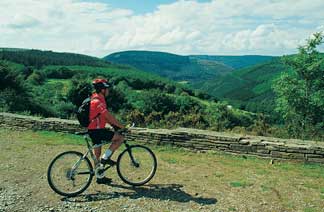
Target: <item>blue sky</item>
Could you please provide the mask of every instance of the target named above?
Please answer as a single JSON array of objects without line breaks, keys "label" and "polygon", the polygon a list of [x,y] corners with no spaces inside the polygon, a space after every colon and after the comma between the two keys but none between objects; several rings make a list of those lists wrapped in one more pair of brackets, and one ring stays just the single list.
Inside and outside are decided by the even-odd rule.
[{"label": "blue sky", "polygon": [[[140,0],[142,1],[136,0],[101,0],[98,2],[101,2],[106,3],[110,5],[114,8],[121,8],[133,10],[135,14],[142,14],[154,11],[157,7],[158,5],[163,4],[168,4],[174,2],[174,0]],[[99,1],[93,0],[86,0],[84,1],[93,2],[97,2]]]},{"label": "blue sky", "polygon": [[[152,12],[157,9],[158,6],[164,4],[169,4],[175,2],[175,0],[127,0],[98,0],[100,1],[94,0],[85,0],[83,1],[90,2],[100,2],[105,3],[109,5],[114,8],[120,8],[129,9],[135,12],[133,13],[136,14],[143,14],[147,13]],[[200,0],[197,2],[209,2],[209,0]]]},{"label": "blue sky", "polygon": [[102,57],[114,52],[129,50],[140,50],[163,51],[182,55],[197,54],[222,55],[282,55],[296,53],[298,46],[303,44],[314,32],[324,31],[324,0],[204,0],[162,0],[152,1],[144,0],[140,1],[130,0],[52,0],[41,1],[29,0],[0,0],[0,47],[30,48],[48,50],[79,53]]}]

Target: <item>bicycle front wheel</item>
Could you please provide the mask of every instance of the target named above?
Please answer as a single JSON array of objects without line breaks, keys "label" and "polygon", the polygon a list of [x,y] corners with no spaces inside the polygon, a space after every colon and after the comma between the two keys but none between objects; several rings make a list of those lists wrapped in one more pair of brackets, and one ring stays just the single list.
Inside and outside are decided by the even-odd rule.
[{"label": "bicycle front wheel", "polygon": [[93,177],[93,168],[91,163],[87,157],[83,158],[83,154],[79,152],[73,151],[67,151],[69,152],[64,152],[58,155],[54,158],[50,164],[48,169],[47,176],[48,182],[51,188],[57,193],[61,195],[70,197],[75,196],[81,193],[88,188],[90,184]]},{"label": "bicycle front wheel", "polygon": [[144,146],[140,145],[132,145],[125,149],[119,156],[117,160],[117,172],[120,178],[126,183],[134,186],[138,186],[143,185],[151,180],[155,174],[157,167],[157,161],[155,156],[153,152],[148,148]]}]

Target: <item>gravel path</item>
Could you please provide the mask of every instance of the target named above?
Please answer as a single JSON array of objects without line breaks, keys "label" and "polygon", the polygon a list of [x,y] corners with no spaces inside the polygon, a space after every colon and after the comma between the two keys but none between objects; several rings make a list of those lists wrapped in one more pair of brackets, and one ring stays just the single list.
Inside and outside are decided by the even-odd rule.
[{"label": "gravel path", "polygon": [[105,211],[155,211],[172,212],[201,211],[230,212],[234,211],[243,212],[319,212],[324,211],[324,174],[323,167],[312,166],[306,167],[298,163],[278,162],[271,164],[266,160],[213,153],[209,154],[197,153],[165,147],[151,146],[158,159],[158,169],[156,175],[147,185],[139,187],[131,187],[122,182],[117,175],[116,170],[108,170],[108,176],[113,179],[112,185],[98,185],[93,181],[89,188],[79,196],[72,198],[63,198],[52,191],[48,185],[46,177],[47,167],[55,155],[64,151],[73,150],[84,152],[86,146],[73,144],[79,140],[66,135],[44,132],[31,132],[7,131],[0,128],[0,212],[25,211],[88,211],[98,212]]},{"label": "gravel path", "polygon": [[186,192],[182,184],[167,184],[168,180],[159,180],[159,177],[155,177],[147,186],[137,187],[132,187],[125,184],[118,178],[115,170],[109,170],[108,172],[113,181],[112,185],[97,185],[94,179],[90,186],[82,195],[72,198],[63,198],[52,191],[48,185],[46,177],[47,167],[50,161],[57,153],[68,150],[77,150],[84,151],[84,147],[79,145],[39,145],[29,141],[16,140],[16,136],[9,136],[4,139],[0,138],[0,149],[3,150],[0,157],[2,162],[0,166],[0,212],[5,211],[52,211],[50,212],[59,211],[128,211],[219,211],[214,209],[217,199],[210,197],[203,197],[196,193],[191,194]]}]

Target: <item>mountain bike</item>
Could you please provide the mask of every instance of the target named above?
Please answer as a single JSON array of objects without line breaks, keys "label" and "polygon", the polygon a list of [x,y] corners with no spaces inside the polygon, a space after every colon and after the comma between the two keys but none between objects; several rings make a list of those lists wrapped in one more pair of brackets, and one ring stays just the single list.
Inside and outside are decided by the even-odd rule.
[{"label": "mountain bike", "polygon": [[[47,179],[50,187],[58,194],[69,197],[75,196],[82,193],[90,186],[93,176],[101,174],[110,168],[112,166],[103,167],[102,165],[98,167],[99,162],[96,158],[92,150],[97,147],[110,143],[109,141],[103,143],[99,145],[93,145],[87,132],[77,132],[76,135],[82,135],[86,141],[87,151],[83,153],[76,151],[68,151],[58,154],[51,162],[48,168],[47,175]],[[116,165],[118,175],[124,183],[134,186],[140,186],[145,184],[151,180],[155,174],[157,167],[157,160],[152,150],[145,146],[141,145],[129,145],[125,139],[123,142],[126,148],[119,154]],[[123,135],[123,134],[129,131],[135,125],[133,124],[130,128],[116,131]],[[94,169],[87,155],[90,155],[96,167],[96,169]]]}]

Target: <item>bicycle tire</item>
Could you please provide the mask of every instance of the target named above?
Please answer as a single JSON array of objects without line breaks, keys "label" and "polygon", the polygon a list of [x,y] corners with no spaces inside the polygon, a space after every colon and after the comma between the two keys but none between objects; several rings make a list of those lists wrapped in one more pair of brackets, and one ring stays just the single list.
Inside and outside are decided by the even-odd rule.
[{"label": "bicycle tire", "polygon": [[[48,168],[47,175],[47,177],[48,183],[52,190],[54,191],[58,194],[64,196],[71,197],[76,196],[84,191],[90,186],[93,176],[94,176],[93,167],[88,157],[83,158],[81,162],[82,164],[83,160],[88,169],[87,172],[84,172],[84,175],[89,174],[89,176],[87,179],[85,184],[80,188],[76,190],[71,192],[63,190],[63,189],[58,187],[58,186],[53,178],[53,169],[60,159],[62,160],[62,157],[64,160],[64,156],[68,156],[68,155],[72,156],[74,155],[76,159],[71,162],[69,166],[73,166],[78,160],[79,157],[79,159],[83,157],[83,154],[79,152],[75,151],[67,151],[57,155],[51,162]],[[58,177],[62,177],[62,179],[68,178],[69,170],[68,171],[64,170],[64,172],[67,172],[65,176],[63,175]],[[74,180],[71,179],[67,179],[73,181],[74,184]],[[79,165],[77,169],[80,167]]]},{"label": "bicycle tire", "polygon": [[[137,186],[143,185],[150,181],[154,176],[156,172],[157,166],[157,160],[155,155],[152,150],[145,146],[139,145],[132,145],[127,148],[118,156],[117,163],[117,172],[122,181],[130,185]],[[146,165],[147,161],[144,161],[143,156],[144,158],[143,153],[144,153],[152,159],[150,162],[152,167],[151,168],[151,169],[146,176],[146,173],[142,180],[135,181],[129,178],[128,174],[125,174],[125,171],[121,163],[125,161],[125,162],[129,162],[133,163],[131,164],[134,170],[140,168],[143,164]],[[131,151],[135,160],[143,160],[140,162],[138,162],[138,167],[135,166],[134,163],[131,158],[130,153]],[[142,152],[142,155],[138,154]]]}]

